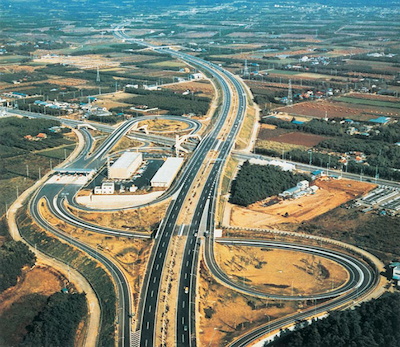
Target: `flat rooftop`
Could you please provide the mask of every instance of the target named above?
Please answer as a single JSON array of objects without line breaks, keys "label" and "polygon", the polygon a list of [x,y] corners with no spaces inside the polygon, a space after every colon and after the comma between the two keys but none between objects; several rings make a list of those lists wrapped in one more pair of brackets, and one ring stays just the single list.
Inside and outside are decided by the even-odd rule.
[{"label": "flat rooftop", "polygon": [[169,156],[164,163],[151,180],[151,182],[169,182],[170,178],[174,176],[180,168],[181,167],[184,160],[183,158],[170,157]]},{"label": "flat rooftop", "polygon": [[139,157],[142,157],[142,153],[136,152],[124,152],[120,158],[112,165],[112,168],[126,168]]}]

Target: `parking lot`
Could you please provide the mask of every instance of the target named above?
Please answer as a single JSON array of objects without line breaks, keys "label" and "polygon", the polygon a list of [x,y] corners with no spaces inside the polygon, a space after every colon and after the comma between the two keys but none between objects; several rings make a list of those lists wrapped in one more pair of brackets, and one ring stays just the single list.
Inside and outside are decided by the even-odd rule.
[{"label": "parking lot", "polygon": [[391,187],[381,185],[362,198],[357,201],[358,206],[367,206],[381,209],[390,210],[396,212],[400,210],[400,189]]}]

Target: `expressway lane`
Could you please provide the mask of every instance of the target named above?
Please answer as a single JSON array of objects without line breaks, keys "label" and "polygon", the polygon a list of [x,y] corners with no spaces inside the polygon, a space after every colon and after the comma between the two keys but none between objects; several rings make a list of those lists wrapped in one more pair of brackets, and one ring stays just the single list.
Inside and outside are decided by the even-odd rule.
[{"label": "expressway lane", "polygon": [[[189,56],[179,53],[181,59],[188,61],[202,70],[211,73],[217,80],[223,91],[223,98],[222,109],[212,131],[201,141],[193,155],[190,159],[181,177],[175,186],[171,190],[172,192],[179,188],[179,192],[173,201],[169,210],[159,231],[149,264],[148,271],[142,288],[143,298],[141,308],[139,313],[140,317],[140,346],[153,346],[155,343],[157,306],[160,294],[160,284],[170,241],[172,236],[176,229],[176,221],[195,178],[202,165],[207,158],[210,150],[214,149],[218,142],[217,138],[229,114],[232,102],[231,91],[226,81],[226,75],[221,74],[221,71],[213,64],[204,62]],[[189,255],[185,262],[186,266],[194,270],[193,256],[190,255],[197,252],[192,248],[198,243],[193,241],[193,237],[195,237],[195,227],[192,226],[189,231],[188,244],[193,246],[186,246],[186,251]],[[240,106],[240,117],[237,117],[234,124],[232,125],[233,133],[237,133],[245,108]],[[231,132],[228,145],[224,144],[223,149],[225,156],[233,144],[234,137]],[[204,208],[204,202],[196,208],[195,215],[200,216],[201,212]],[[174,55],[178,54],[177,52],[172,51],[167,53]],[[191,294],[194,287],[191,284],[189,291]],[[183,335],[189,336],[189,331],[185,331]],[[180,346],[188,343],[177,342]],[[208,179],[209,181],[214,180],[215,176]],[[180,291],[184,287],[180,284]],[[189,322],[191,318],[187,318],[186,321]],[[202,194],[208,194],[205,190]],[[180,293],[177,297],[183,297]],[[185,322],[185,316],[182,316],[183,320]],[[190,339],[184,337],[185,341]],[[183,293],[187,296],[188,293]]]},{"label": "expressway lane", "polygon": [[[197,270],[197,252],[198,246],[199,230],[202,218],[206,218],[206,231],[212,230],[216,193],[216,184],[219,180],[221,175],[221,171],[227,159],[233,148],[236,137],[240,129],[240,125],[243,120],[246,107],[246,95],[242,85],[236,79],[231,73],[224,74],[232,84],[234,89],[233,93],[237,96],[238,102],[238,106],[234,120],[227,135],[225,140],[219,150],[218,156],[213,165],[200,196],[190,228],[183,257],[184,259],[180,274],[180,281],[177,304],[176,334],[177,338],[177,344],[184,346],[196,346],[195,333],[195,317],[193,304],[189,305],[187,303],[194,302],[196,285],[195,278]],[[190,269],[190,276],[187,276],[187,269]],[[222,71],[218,66],[214,65],[218,70]],[[188,293],[184,290],[188,287]]]}]

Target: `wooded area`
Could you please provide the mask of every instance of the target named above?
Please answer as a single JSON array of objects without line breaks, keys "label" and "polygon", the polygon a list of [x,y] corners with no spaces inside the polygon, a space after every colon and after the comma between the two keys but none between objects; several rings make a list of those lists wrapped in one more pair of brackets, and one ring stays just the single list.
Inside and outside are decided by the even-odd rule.
[{"label": "wooded area", "polygon": [[157,107],[160,109],[166,110],[172,115],[181,115],[191,113],[198,115],[205,115],[209,109],[210,99],[206,97],[199,97],[195,95],[186,95],[178,94],[174,92],[166,90],[158,91],[150,91],[130,88],[125,91],[129,93],[140,94],[134,97],[124,100],[124,102],[136,105],[145,105],[151,108]]},{"label": "wooded area", "polygon": [[233,182],[232,181],[230,202],[242,206],[246,206],[255,202],[280,193],[294,186],[301,180],[307,179],[307,175],[295,174],[288,171],[282,171],[279,167],[270,165],[254,165],[246,161],[242,166]]},{"label": "wooded area", "polygon": [[31,252],[25,244],[21,242],[17,241],[6,241],[0,248],[0,293],[7,289],[15,285],[16,285],[18,277],[21,276],[23,266],[31,267],[35,264],[36,258],[33,252]]},{"label": "wooded area", "polygon": [[[400,336],[400,293],[388,294],[379,299],[363,303],[354,309],[348,309],[344,311],[336,311],[331,313],[327,318],[316,321],[304,328],[298,330],[292,333],[288,332],[283,332],[289,334],[268,345],[268,346],[281,347],[361,347],[371,346],[378,347],[382,346],[389,347],[395,347],[399,346]],[[297,325],[307,325],[306,321]]]},{"label": "wooded area", "polygon": [[75,345],[75,338],[78,325],[87,314],[86,295],[76,293],[72,294],[56,293],[48,298],[47,304],[43,310],[34,319],[31,325],[27,327],[28,332],[20,346],[26,347],[49,346],[55,347],[60,346],[66,347]]}]

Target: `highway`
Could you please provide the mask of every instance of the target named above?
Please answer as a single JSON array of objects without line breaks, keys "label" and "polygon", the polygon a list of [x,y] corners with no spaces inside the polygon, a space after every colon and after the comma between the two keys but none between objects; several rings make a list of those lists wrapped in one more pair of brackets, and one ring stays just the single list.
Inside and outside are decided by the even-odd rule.
[{"label": "highway", "polygon": [[[223,97],[221,109],[211,131],[202,139],[184,167],[183,171],[170,190],[161,199],[173,198],[156,235],[141,293],[141,298],[137,314],[140,341],[132,341],[143,347],[154,346],[157,332],[157,312],[160,299],[160,286],[171,239],[178,229],[177,220],[201,168],[208,163],[211,169],[198,198],[193,218],[190,225],[183,234],[187,237],[180,274],[176,322],[176,346],[196,346],[193,303],[195,299],[196,277],[198,261],[199,234],[205,226],[206,231],[213,230],[213,219],[218,182],[225,162],[232,150],[237,135],[243,120],[247,105],[246,94],[242,85],[232,74],[218,66],[187,54],[142,43],[146,47],[151,47],[155,51],[176,57],[213,76],[221,88]],[[63,200],[67,199],[70,204],[74,204],[74,196],[82,185],[45,184],[35,195],[30,205],[32,216],[44,228],[51,231],[61,238],[87,252],[101,261],[111,271],[118,289],[121,308],[119,339],[119,346],[130,346],[131,335],[129,317],[131,295],[125,278],[114,264],[96,251],[53,227],[41,217],[37,209],[40,198],[45,197],[53,214],[66,222],[89,230],[113,235],[143,237],[126,232],[96,226],[80,220],[69,213],[63,204]],[[83,132],[88,143],[83,152],[75,162],[68,164],[67,170],[90,169],[95,170],[104,165],[107,154],[120,138],[127,133],[137,119],[126,122],[112,132],[109,138],[93,153],[87,154],[91,147],[91,137]],[[336,255],[336,261],[345,264],[351,273],[351,279],[342,297],[351,300],[354,296],[354,287],[359,295],[367,284],[371,285],[374,276],[360,269],[362,263],[352,267],[357,261],[347,259],[342,255]],[[126,41],[138,42],[125,36],[121,26],[115,34]],[[325,257],[334,256],[325,250],[309,249],[302,247],[299,251],[324,252]],[[224,126],[230,127],[228,133],[221,139],[221,131]],[[217,152],[217,158],[211,163],[210,151]],[[235,107],[232,121],[227,122],[234,103]],[[214,241],[212,235],[206,239],[212,245]],[[335,299],[336,306],[344,299]],[[248,291],[253,295],[261,295],[253,291]],[[287,243],[278,247],[289,247]],[[237,290],[248,290],[238,286]],[[333,296],[341,295],[338,291]]]},{"label": "highway", "polygon": [[[243,291],[250,295],[263,296],[264,294],[233,283],[218,267],[213,256],[213,245],[214,241],[212,233],[214,223],[213,218],[215,210],[216,188],[224,162],[231,151],[245,110],[246,100],[243,88],[236,78],[217,66],[207,63],[206,64],[214,68],[212,74],[223,87],[224,95],[223,105],[227,105],[232,99],[232,95],[225,93],[231,89],[224,87],[225,78],[233,85],[232,92],[238,99],[238,107],[235,119],[225,140],[220,148],[218,157],[213,165],[200,196],[189,229],[185,234],[187,237],[180,274],[177,303],[176,326],[176,345],[183,346],[196,346],[194,317],[195,290],[200,226],[205,224],[206,238],[206,250],[207,262],[213,273],[221,281],[238,290]],[[176,218],[184,196],[189,192],[183,188],[178,195],[178,201],[174,201],[171,212],[166,216],[165,223],[160,233],[160,238],[150,263],[151,274],[148,278],[144,304],[142,308],[141,346],[154,346],[155,331],[154,322],[156,318],[156,312],[160,280],[169,241],[176,227]],[[284,244],[275,244],[274,247],[291,247],[303,252],[310,252],[333,259],[347,268],[351,277],[346,285],[329,293],[312,296],[289,297],[275,296],[275,298],[288,300],[309,299],[315,300],[336,297],[331,304],[320,305],[318,310],[333,309],[352,299],[370,288],[374,283],[376,275],[373,269],[353,257],[319,248]],[[165,51],[195,65],[199,64],[196,58],[172,51],[168,49],[162,49]],[[252,333],[243,338],[248,342],[252,341],[258,333]],[[258,334],[265,334],[265,327],[259,330]],[[299,316],[304,318],[309,316],[308,312]],[[224,76],[220,79],[216,70]],[[215,138],[209,137],[215,145]],[[220,120],[225,118],[223,111]],[[256,246],[255,240],[252,246]]]},{"label": "highway", "polygon": [[[179,58],[209,73],[216,79],[222,90],[223,99],[221,112],[212,131],[200,143],[192,157],[187,164],[186,169],[176,187],[180,187],[160,228],[150,260],[143,290],[143,299],[139,314],[141,325],[141,329],[140,346],[153,346],[155,342],[155,329],[157,306],[159,299],[160,283],[171,237],[175,231],[177,218],[180,212],[198,171],[208,156],[210,151],[214,149],[219,142],[217,138],[228,116],[232,103],[233,93],[237,99],[238,108],[235,115],[235,119],[230,126],[230,131],[222,145],[219,156],[210,173],[195,211],[194,218],[188,231],[179,285],[177,325],[177,344],[181,346],[192,345],[194,341],[191,337],[194,329],[188,297],[194,297],[195,284],[192,274],[197,267],[197,258],[192,255],[197,253],[197,231],[206,203],[206,197],[210,195],[223,163],[226,159],[232,148],[246,109],[246,96],[243,88],[233,75],[227,72],[216,65],[183,53],[165,49],[154,49],[162,53],[166,53]],[[123,35],[124,41],[131,40]],[[188,293],[184,290],[188,286]],[[191,270],[189,275],[187,269]]]}]

